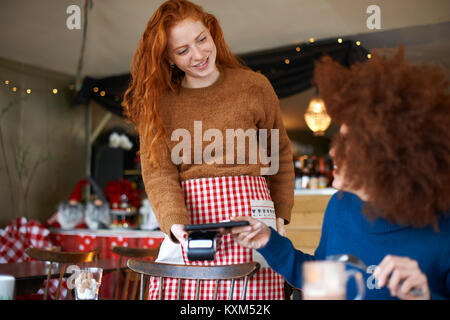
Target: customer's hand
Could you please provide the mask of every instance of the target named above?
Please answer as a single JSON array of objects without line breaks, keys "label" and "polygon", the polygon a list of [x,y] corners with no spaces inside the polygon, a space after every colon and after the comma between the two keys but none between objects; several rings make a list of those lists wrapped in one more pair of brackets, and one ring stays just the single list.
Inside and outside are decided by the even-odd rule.
[{"label": "customer's hand", "polygon": [[[426,275],[422,273],[416,260],[413,260],[407,257],[403,257],[387,255],[377,267],[375,270],[373,275],[378,282],[378,286],[382,287],[386,285],[389,288],[391,295],[406,300],[426,300],[430,299],[430,292]],[[417,288],[421,290],[422,295],[417,297],[410,293],[411,288]]]},{"label": "customer's hand", "polygon": [[187,237],[188,235],[184,228],[184,225],[182,224],[173,224],[170,229],[173,236],[173,237],[177,239],[184,248],[186,248],[187,241]]},{"label": "customer's hand", "polygon": [[262,222],[250,217],[246,216],[241,216],[237,217],[232,217],[231,220],[234,221],[249,221],[250,225],[249,226],[235,227],[230,230],[234,238],[241,246],[252,249],[258,249],[264,247],[270,239],[270,229]]},{"label": "customer's hand", "polygon": [[284,219],[278,217],[276,220],[277,231],[280,235],[285,236],[286,236],[286,231],[284,225]]}]

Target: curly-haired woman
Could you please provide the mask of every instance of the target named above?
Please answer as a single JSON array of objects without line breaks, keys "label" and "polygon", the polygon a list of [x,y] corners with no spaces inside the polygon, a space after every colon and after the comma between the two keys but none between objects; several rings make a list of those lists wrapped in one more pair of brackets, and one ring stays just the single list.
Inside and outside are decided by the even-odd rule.
[{"label": "curly-haired woman", "polygon": [[295,249],[289,239],[282,237],[257,221],[247,218],[239,218],[235,220],[251,220],[251,225],[247,227],[233,228],[232,232],[238,243],[246,247],[258,249],[272,268],[284,276],[294,287],[301,288],[302,283],[301,264],[309,260],[322,260],[333,254],[351,254],[360,257],[367,265],[376,267],[372,275],[365,275],[368,285],[374,277],[378,284],[366,290],[366,299],[425,299],[450,298],[450,137],[450,101],[445,80],[446,73],[440,68],[424,64],[419,66],[409,65],[404,59],[404,48],[400,47],[399,52],[391,58],[375,55],[371,60],[354,65],[349,70],[327,57],[316,65],[315,80],[332,119],[341,124],[340,133],[335,137],[330,153],[336,165],[333,186],[340,190],[330,200],[325,213],[319,246],[313,257]]},{"label": "curly-haired woman", "polygon": [[[187,232],[183,229],[186,224],[210,223],[228,220],[235,215],[252,215],[252,209],[263,207],[269,208],[266,221],[284,235],[284,224],[289,222],[294,198],[294,170],[289,140],[282,122],[278,99],[267,78],[244,67],[231,52],[225,42],[221,28],[216,18],[191,2],[180,0],[171,0],[163,3],[155,12],[148,23],[132,62],[132,82],[124,97],[125,114],[139,132],[142,174],[148,197],[162,231],[167,235],[161,247],[157,262],[184,264],[206,264],[210,265],[243,263],[254,260],[261,261],[263,268],[249,281],[247,299],[284,299],[283,278],[265,265],[260,255],[238,245],[230,235],[223,237],[214,261],[196,262],[188,261],[185,249]],[[265,137],[270,156],[256,160],[252,157],[259,154],[256,146],[249,140],[261,142],[260,137]],[[204,281],[200,293],[200,299],[209,299],[214,294],[215,284]],[[195,284],[184,280],[182,299],[194,299]],[[175,279],[164,282],[166,299],[176,298]],[[219,289],[219,299],[225,299],[229,284],[224,282]],[[150,299],[157,295],[158,284],[155,279],[150,286]],[[248,144],[239,145],[239,134],[245,132],[244,140],[249,139]],[[243,285],[237,282],[236,296],[240,295]],[[235,136],[228,137],[231,131],[237,134],[238,142],[234,144]],[[279,148],[272,153],[272,149],[276,144]],[[266,159],[271,158],[269,170]],[[268,135],[258,135],[262,132]]]}]

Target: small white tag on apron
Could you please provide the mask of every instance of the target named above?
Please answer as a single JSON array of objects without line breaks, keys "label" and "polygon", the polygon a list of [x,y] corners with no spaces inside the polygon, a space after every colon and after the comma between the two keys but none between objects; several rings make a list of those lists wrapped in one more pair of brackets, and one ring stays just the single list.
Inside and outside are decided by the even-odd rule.
[{"label": "small white tag on apron", "polygon": [[[275,230],[277,230],[276,225],[276,216],[273,201],[267,200],[250,200],[251,206],[251,211],[252,217],[261,221],[264,222],[267,226],[271,227]],[[267,268],[269,267],[266,261],[261,254],[259,254],[256,250],[252,250],[253,254],[253,261],[259,262],[262,268]]]}]

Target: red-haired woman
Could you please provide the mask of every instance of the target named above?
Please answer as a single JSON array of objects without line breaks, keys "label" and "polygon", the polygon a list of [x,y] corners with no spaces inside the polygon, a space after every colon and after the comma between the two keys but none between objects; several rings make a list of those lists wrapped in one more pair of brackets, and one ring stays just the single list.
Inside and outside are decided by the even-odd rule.
[{"label": "red-haired woman", "polygon": [[246,217],[239,217],[235,220],[251,220],[251,226],[232,229],[238,243],[246,247],[256,249],[265,257],[271,267],[284,276],[287,281],[297,288],[302,288],[301,264],[309,260],[322,260],[331,255],[340,254],[351,254],[360,257],[368,267],[365,274],[367,284],[366,299],[429,299],[450,298],[450,100],[445,72],[437,67],[427,65],[413,66],[404,61],[404,53],[402,48],[393,58],[387,58],[376,55],[368,62],[353,65],[350,70],[327,58],[316,66],[315,80],[332,119],[341,124],[340,133],[336,136],[330,153],[337,167],[332,185],[341,191],[331,197],[325,213],[320,243],[313,257],[295,249],[289,239],[282,237],[257,221]]},{"label": "red-haired woman", "polygon": [[[293,203],[294,173],[289,139],[282,122],[277,96],[266,78],[242,65],[229,49],[225,42],[221,28],[215,17],[189,1],[171,0],[162,4],[151,17],[132,62],[132,82],[124,97],[125,113],[139,133],[142,174],[148,197],[162,230],[166,235],[157,261],[167,263],[220,265],[259,261],[263,267],[249,282],[246,299],[284,299],[283,278],[270,269],[260,255],[253,250],[241,248],[229,234],[222,238],[214,261],[192,262],[187,259],[185,244],[187,235],[183,225],[226,221],[235,216],[250,216],[259,209],[264,215],[258,216],[283,235],[284,225],[289,222]],[[210,299],[214,292],[216,284],[205,282],[200,291],[200,299]],[[196,284],[184,281],[182,299],[193,299]],[[165,299],[175,298],[174,285],[176,280],[165,281]],[[223,283],[219,289],[219,299],[225,299],[229,284]],[[249,141],[261,141],[261,136],[267,140],[261,145],[271,151],[263,156],[265,150]],[[150,299],[157,296],[156,280],[150,288]],[[243,286],[239,283],[234,297],[239,297]],[[238,136],[245,132],[243,145]]]}]

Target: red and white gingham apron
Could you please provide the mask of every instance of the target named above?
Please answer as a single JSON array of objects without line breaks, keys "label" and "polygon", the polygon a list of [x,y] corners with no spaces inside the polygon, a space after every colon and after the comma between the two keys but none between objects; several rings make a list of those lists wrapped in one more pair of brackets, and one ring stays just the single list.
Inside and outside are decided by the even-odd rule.
[{"label": "red and white gingham apron", "polygon": [[[252,216],[261,220],[275,228],[275,213],[266,181],[262,176],[230,176],[224,177],[205,178],[188,180],[182,182],[187,209],[190,214],[190,223],[194,224],[219,222],[228,220],[233,216]],[[253,250],[241,247],[234,240],[231,235],[223,235],[221,245],[217,249],[214,261],[189,261],[186,254],[180,244],[176,245],[166,236],[161,247],[157,262],[192,265],[223,265],[243,263],[254,261],[260,262],[262,268],[249,279],[245,300],[269,300],[284,299],[284,279],[270,268],[260,254]],[[178,279],[164,279],[164,300],[176,299]],[[202,281],[199,297],[202,300],[209,300],[213,298],[215,287],[215,281]],[[182,280],[182,299],[194,299],[196,287],[195,280]],[[218,293],[218,300],[227,300],[228,291],[231,286],[231,281],[220,281]],[[149,299],[158,299],[159,289],[159,279],[150,277]],[[233,299],[240,299],[244,280],[236,281]]]}]

